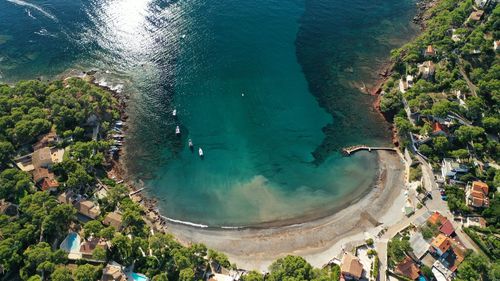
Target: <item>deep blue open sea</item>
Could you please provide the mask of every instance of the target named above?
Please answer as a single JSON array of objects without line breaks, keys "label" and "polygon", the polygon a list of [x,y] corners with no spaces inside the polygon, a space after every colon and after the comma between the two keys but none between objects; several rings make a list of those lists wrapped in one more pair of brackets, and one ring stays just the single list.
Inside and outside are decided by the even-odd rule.
[{"label": "deep blue open sea", "polygon": [[[132,178],[144,181],[148,194],[156,199],[163,214],[172,219],[213,226],[243,226],[321,216],[334,211],[348,201],[372,188],[378,171],[377,159],[374,154],[362,153],[345,159],[338,151],[344,146],[358,144],[390,144],[390,129],[372,106],[373,97],[362,94],[358,88],[364,83],[371,84],[377,77],[377,70],[388,57],[390,49],[401,45],[417,32],[410,22],[415,12],[415,0],[205,0],[162,1],[158,0],[0,0],[0,81],[8,82],[39,77],[49,79],[59,74],[92,69],[98,70],[98,80],[123,91],[128,96],[129,130],[124,161]],[[188,139],[192,139],[195,147],[193,153],[188,147]],[[198,157],[198,146],[203,149],[205,158]],[[178,125],[182,134],[174,134]],[[171,116],[175,108],[178,116]]]}]

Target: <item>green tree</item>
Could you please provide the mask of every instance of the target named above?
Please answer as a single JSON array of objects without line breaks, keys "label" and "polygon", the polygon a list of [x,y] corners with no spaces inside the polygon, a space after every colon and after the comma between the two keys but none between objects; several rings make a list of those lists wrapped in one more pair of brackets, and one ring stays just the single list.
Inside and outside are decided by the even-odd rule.
[{"label": "green tree", "polygon": [[476,120],[480,119],[485,107],[485,103],[484,102],[481,98],[472,96],[474,97],[469,97],[466,101],[467,110],[466,112],[466,116],[471,119]]},{"label": "green tree", "polygon": [[99,235],[101,230],[104,228],[101,222],[96,220],[92,220],[84,224],[84,228],[83,226],[84,233],[84,237],[87,238],[91,236],[97,236]]},{"label": "green tree", "polygon": [[445,101],[441,101],[434,104],[433,105],[431,110],[433,115],[439,117],[446,117],[452,110],[455,106],[454,104],[446,100]]},{"label": "green tree", "polygon": [[76,215],[76,211],[73,206],[65,204],[59,204],[57,200],[46,192],[38,192],[25,196],[20,203],[20,209],[25,217],[26,220],[36,228],[36,234],[41,236],[43,238],[54,238],[64,233],[70,222],[74,220]]},{"label": "green tree", "polygon": [[194,273],[193,269],[189,268],[184,268],[186,269],[182,269],[179,273],[179,281],[193,281],[195,277],[195,273]]},{"label": "green tree", "polygon": [[457,272],[457,276],[455,280],[460,281],[470,281],[485,280],[489,280],[488,275],[490,267],[486,258],[480,255],[476,254],[472,254],[466,258],[459,266]]},{"label": "green tree", "polygon": [[115,231],[114,227],[110,226],[109,226],[105,228],[102,228],[99,232],[97,236],[98,236],[107,240],[109,240],[113,239],[115,232]]},{"label": "green tree", "polygon": [[485,132],[483,128],[479,127],[471,126],[460,126],[455,132],[456,135],[459,141],[463,143],[467,143],[471,141],[475,140],[482,136]]},{"label": "green tree", "polygon": [[58,266],[50,276],[52,281],[73,281],[72,275],[71,271],[67,268],[63,266]]},{"label": "green tree", "polygon": [[4,141],[0,141],[0,168],[5,167],[9,161],[12,156],[14,152],[14,147],[10,142]]},{"label": "green tree", "polygon": [[256,271],[250,271],[250,272],[242,276],[242,281],[263,281],[264,279],[263,274],[260,273]]},{"label": "green tree", "polygon": [[66,261],[66,253],[60,250],[53,252],[51,248],[46,242],[41,242],[36,245],[32,245],[24,251],[24,265],[20,271],[20,275],[22,279],[27,280],[28,278],[36,273],[40,273],[42,278],[44,277],[45,273],[54,271],[56,265],[62,263]]},{"label": "green tree", "polygon": [[400,117],[396,117],[394,120],[394,123],[400,135],[405,135],[410,132],[413,127],[411,123],[405,118]]},{"label": "green tree", "polygon": [[[0,241],[0,267],[6,272],[12,272],[13,269],[17,268],[22,261],[22,257],[19,253],[22,247],[22,243],[12,238],[8,238]],[[6,233],[1,233],[4,235]]]},{"label": "green tree", "polygon": [[430,148],[427,144],[423,144],[419,146],[419,151],[425,155],[430,156],[428,155],[432,155],[433,150],[432,152],[431,146]]},{"label": "green tree", "polygon": [[17,169],[12,168],[4,170],[0,173],[0,197],[17,203],[20,199],[26,195],[31,188],[32,184],[30,176],[26,173]]},{"label": "green tree", "polygon": [[432,140],[434,148],[437,152],[440,152],[440,154],[445,155],[449,147],[449,143],[448,139],[444,136],[437,136]]},{"label": "green tree", "polygon": [[408,237],[404,237],[400,239],[398,238],[394,238],[389,241],[388,246],[388,255],[391,259],[392,262],[398,263],[404,260],[405,257],[407,252],[411,251],[411,248]]},{"label": "green tree", "polygon": [[114,237],[111,242],[112,246],[112,252],[114,259],[115,260],[123,264],[124,265],[129,265],[131,264],[134,257],[134,253],[130,239],[120,233],[116,233]]},{"label": "green tree", "polygon": [[101,269],[101,267],[88,264],[83,264],[85,265],[79,265],[75,271],[74,275],[75,281],[95,281],[99,280]]},{"label": "green tree", "polygon": [[461,159],[466,159],[470,157],[468,150],[464,149],[459,149],[451,152],[451,154],[454,158]]},{"label": "green tree", "polygon": [[224,254],[211,249],[209,249],[208,252],[208,256],[209,260],[216,262],[223,267],[228,268],[231,266],[231,265],[227,256]]},{"label": "green tree", "polygon": [[106,261],[107,259],[107,251],[104,249],[100,247],[96,247],[92,254],[92,258],[96,260],[102,261]]},{"label": "green tree", "polygon": [[310,280],[313,276],[313,270],[312,266],[305,261],[302,257],[289,255],[274,262],[270,267],[270,274],[268,280],[273,281]]},{"label": "green tree", "polygon": [[[493,134],[498,134],[500,130],[500,118],[494,117],[484,117],[482,120],[483,125],[486,130],[487,131]],[[1,151],[0,154],[1,156]]]},{"label": "green tree", "polygon": [[152,279],[152,281],[168,281],[168,275],[165,273],[161,273],[157,275],[155,275]]}]

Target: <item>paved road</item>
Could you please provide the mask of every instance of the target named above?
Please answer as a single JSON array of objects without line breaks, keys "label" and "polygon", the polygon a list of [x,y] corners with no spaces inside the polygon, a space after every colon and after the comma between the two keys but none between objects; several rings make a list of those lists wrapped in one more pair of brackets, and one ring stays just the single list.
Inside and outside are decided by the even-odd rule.
[{"label": "paved road", "polygon": [[461,224],[453,220],[453,215],[450,211],[447,205],[447,202],[441,199],[441,195],[437,184],[434,179],[434,174],[433,174],[431,165],[418,155],[417,158],[422,165],[422,173],[424,180],[424,184],[426,189],[431,192],[432,200],[428,200],[426,203],[426,209],[433,211],[437,211],[448,218],[452,224],[459,239],[465,247],[473,250],[480,253],[480,248],[472,241],[468,235],[463,232]]},{"label": "paved road", "polygon": [[459,71],[460,73],[463,77],[468,85],[469,88],[474,96],[477,96],[477,86],[472,83],[472,82],[467,75],[463,67],[463,58],[462,60],[460,57],[458,67],[459,65]]},{"label": "paved road", "polygon": [[478,246],[465,234],[461,228],[461,225],[453,220],[453,216],[448,207],[446,201],[441,200],[441,197],[438,185],[435,180],[431,165],[424,159],[418,155],[416,156],[422,166],[422,172],[424,187],[427,190],[431,193],[433,199],[427,200],[425,207],[419,209],[411,216],[401,221],[387,229],[385,233],[375,242],[375,247],[379,257],[380,263],[380,281],[386,281],[387,279],[386,273],[387,269],[387,249],[388,241],[399,232],[415,221],[415,219],[419,217],[427,211],[437,211],[448,218],[453,225],[458,238],[466,248],[472,249],[477,252],[480,251]]}]

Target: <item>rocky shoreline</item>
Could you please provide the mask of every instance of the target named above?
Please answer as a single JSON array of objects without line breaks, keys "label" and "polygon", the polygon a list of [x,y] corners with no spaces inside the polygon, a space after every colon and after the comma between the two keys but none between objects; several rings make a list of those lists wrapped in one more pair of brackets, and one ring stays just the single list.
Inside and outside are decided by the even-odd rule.
[{"label": "rocky shoreline", "polygon": [[[142,192],[145,188],[141,182],[133,182],[128,175],[125,165],[122,160],[123,156],[126,152],[123,147],[122,150],[115,154],[114,157],[109,157],[106,164],[108,165],[107,174],[109,178],[121,183],[126,186],[129,191],[129,195],[132,200],[142,206],[145,213],[143,217],[147,224],[155,231],[167,233],[167,229],[166,227],[167,221],[160,213],[157,207],[157,201],[144,195]],[[114,98],[118,100],[118,109],[120,113],[120,120],[124,122],[128,120],[128,116],[126,110],[128,100],[127,96],[113,88],[112,87],[100,84],[96,79],[95,75],[98,71],[92,70],[93,71],[83,72],[79,77],[98,87],[111,93]],[[126,141],[126,133],[127,127],[125,124],[123,131]]]},{"label": "rocky shoreline", "polygon": [[[373,106],[383,117],[385,120],[391,124],[392,138],[392,142],[396,147],[399,146],[399,142],[396,130],[392,124],[392,117],[385,114],[380,110],[380,106],[382,95],[383,88],[388,79],[392,75],[394,66],[394,62],[390,61],[379,68],[378,73],[379,78],[371,89],[364,89],[366,93],[376,97]],[[435,6],[441,0],[422,0],[416,3],[417,9],[417,13],[412,20],[413,23],[419,26],[421,31],[423,31],[427,28],[426,23],[433,15],[428,11]]]}]

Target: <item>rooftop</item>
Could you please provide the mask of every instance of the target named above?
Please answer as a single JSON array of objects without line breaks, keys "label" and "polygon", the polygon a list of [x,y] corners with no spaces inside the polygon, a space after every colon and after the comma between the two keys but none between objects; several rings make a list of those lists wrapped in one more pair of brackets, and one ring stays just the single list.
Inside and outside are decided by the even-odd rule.
[{"label": "rooftop", "polygon": [[116,230],[120,230],[122,226],[122,215],[116,212],[109,212],[105,217],[103,221],[103,224],[110,226],[113,226]]},{"label": "rooftop", "polygon": [[439,234],[437,237],[433,238],[431,245],[435,248],[440,250],[442,254],[443,253],[446,252],[451,247],[451,243],[449,238],[442,234]]},{"label": "rooftop", "polygon": [[362,275],[363,269],[363,267],[358,258],[351,254],[352,253],[345,252],[342,258],[341,267],[341,272],[344,274],[349,274],[349,275],[359,279]]},{"label": "rooftop", "polygon": [[420,270],[412,260],[411,258],[407,257],[406,257],[404,261],[398,264],[395,269],[396,273],[403,275],[413,280],[417,279],[418,278],[420,274]]}]

